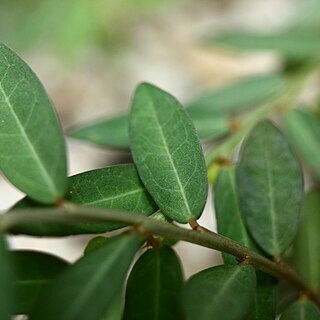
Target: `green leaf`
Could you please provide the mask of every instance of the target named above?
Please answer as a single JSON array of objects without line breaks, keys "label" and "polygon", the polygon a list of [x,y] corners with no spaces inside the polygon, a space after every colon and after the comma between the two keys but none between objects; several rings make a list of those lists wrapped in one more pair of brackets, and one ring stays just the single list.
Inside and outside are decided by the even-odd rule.
[{"label": "green leaf", "polygon": [[129,277],[127,285],[125,306],[123,320],[136,320],[145,319],[152,320],[161,319],[176,320],[180,318],[178,303],[179,296],[183,282],[183,278],[180,261],[172,248],[164,246],[159,249],[151,249],[145,252],[139,259],[134,266]]},{"label": "green leaf", "polygon": [[271,50],[278,52],[288,59],[297,61],[311,58],[318,55],[320,50],[320,46],[319,35],[310,33],[308,34],[291,31],[289,31],[282,33],[269,34],[267,33],[263,34],[253,33],[228,33],[213,37],[209,40],[215,44],[242,49],[261,51]]},{"label": "green leaf", "polygon": [[10,257],[7,251],[7,246],[4,238],[2,234],[0,234],[0,320],[10,320],[13,313],[15,302],[14,280],[12,272],[12,262]]},{"label": "green leaf", "polygon": [[36,76],[26,64],[12,51],[0,42],[0,160],[0,168],[8,179],[18,188],[37,201],[44,203],[53,203],[63,196],[66,185],[66,159],[64,139],[59,122],[45,91]]},{"label": "green leaf", "polygon": [[302,214],[298,229],[298,232],[294,242],[294,248],[293,252],[294,258],[294,262],[302,276],[311,289],[320,290],[320,244],[319,240],[320,220],[320,195],[318,190],[311,190],[306,195],[304,199]]},{"label": "green leaf", "polygon": [[86,255],[94,250],[98,248],[104,244],[108,241],[108,238],[103,236],[97,236],[91,239],[90,240],[84,250],[84,255]]},{"label": "green leaf", "polygon": [[114,297],[120,294],[129,268],[135,254],[141,244],[141,239],[132,235],[123,235],[111,239],[104,245],[82,258],[58,277],[46,291],[38,301],[30,316],[30,320],[89,320],[99,320],[106,314],[108,309],[114,301]]},{"label": "green leaf", "polygon": [[296,110],[291,111],[285,115],[284,122],[285,130],[289,139],[298,152],[302,157],[306,164],[313,170],[316,175],[320,178],[320,121],[313,115],[309,112],[301,110]]},{"label": "green leaf", "polygon": [[89,123],[79,127],[77,126],[68,131],[68,135],[74,138],[87,141],[104,147],[108,147],[118,149],[129,149],[129,119],[127,115],[122,115],[111,118],[104,119],[96,122]]},{"label": "green leaf", "polygon": [[242,266],[225,265],[207,269],[191,277],[186,284],[183,291],[182,305],[184,309],[185,315],[184,319],[191,320],[202,320],[223,319],[234,320],[243,319],[247,314],[253,301],[256,282],[254,269],[250,265]]},{"label": "green leaf", "polygon": [[15,314],[28,314],[35,302],[52,281],[68,266],[68,263],[61,259],[51,255],[34,251],[12,251],[11,255],[13,263],[13,271],[15,278],[15,286],[17,297],[14,309]]},{"label": "green leaf", "polygon": [[236,173],[236,180],[239,197],[240,208],[245,218],[248,227],[254,239],[266,252],[274,256],[278,256],[288,247],[295,237],[303,193],[303,180],[300,166],[296,158],[292,152],[285,138],[279,130],[269,121],[263,120],[256,125],[247,138],[242,148],[240,160]]},{"label": "green leaf", "polygon": [[[257,250],[257,249],[247,232],[240,209],[239,210],[238,196],[235,183],[235,167],[224,167],[220,169],[214,189],[214,203],[217,222],[218,233],[230,238],[242,244],[247,247]],[[237,260],[234,256],[224,253],[222,253],[225,264],[236,264]]]},{"label": "green leaf", "polygon": [[133,157],[140,176],[147,189],[163,212],[171,218],[181,223],[186,223],[191,220],[199,218],[205,205],[207,193],[207,187],[206,167],[201,147],[191,120],[177,100],[172,96],[156,87],[146,83],[140,85],[137,89],[133,101],[130,123],[130,135]]},{"label": "green leaf", "polygon": [[[73,176],[68,179],[69,187],[66,195],[66,199],[72,202],[86,206],[114,209],[135,213],[141,213],[147,215],[154,213],[158,208],[146,190],[139,177],[136,169],[133,164],[123,164],[90,171]],[[78,234],[99,233],[114,230],[126,226],[126,224],[112,223],[75,223],[69,226],[57,223],[40,223],[35,223],[22,225],[15,228],[11,231],[18,234],[20,233],[24,234],[50,236],[62,236],[74,234]],[[14,209],[26,207],[33,207],[37,205],[27,199],[17,205]]]},{"label": "green leaf", "polygon": [[287,308],[280,318],[280,320],[320,320],[320,312],[318,308],[314,305],[314,303],[306,299],[302,299],[298,301],[297,301]]},{"label": "green leaf", "polygon": [[209,112],[209,114],[213,112],[226,114],[241,111],[246,108],[255,106],[264,102],[278,94],[284,87],[284,79],[278,74],[269,74],[265,75],[256,75],[241,79],[232,84],[212,92],[206,94],[189,104],[188,111],[189,113],[196,110],[200,113],[205,111]]}]

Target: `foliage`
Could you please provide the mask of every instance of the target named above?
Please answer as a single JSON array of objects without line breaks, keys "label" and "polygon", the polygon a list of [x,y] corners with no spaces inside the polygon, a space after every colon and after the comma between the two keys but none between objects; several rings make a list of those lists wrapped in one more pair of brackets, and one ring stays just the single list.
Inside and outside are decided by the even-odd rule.
[{"label": "foliage", "polygon": [[[230,37],[218,42],[250,47],[256,44],[260,49],[270,47],[282,53],[286,62],[295,60],[295,68],[284,68],[282,72],[241,79],[225,88],[203,95],[189,104],[186,109],[170,94],[150,84],[140,84],[135,91],[129,115],[79,126],[69,131],[71,137],[113,148],[127,148],[132,152],[133,163],[92,170],[70,177],[66,175],[66,155],[63,133],[52,105],[39,81],[28,66],[4,44],[0,44],[0,168],[9,181],[26,194],[25,198],[0,217],[0,319],[5,320],[16,314],[25,314],[30,319],[92,320],[149,319],[274,319],[280,315],[282,319],[320,319],[320,286],[319,229],[320,225],[319,162],[320,121],[317,114],[317,103],[311,104],[308,111],[297,105],[297,97],[311,75],[319,71],[319,61],[313,58],[306,61],[302,58],[319,55],[318,42],[299,41],[299,51],[292,47],[292,37],[303,37],[302,32],[279,36],[252,42]],[[79,234],[100,234],[118,229],[117,236],[112,233],[92,239],[79,260],[72,265],[45,253],[8,250],[5,236],[9,234],[58,237]],[[172,247],[176,241],[186,241],[223,252],[224,264],[206,269],[185,280],[179,258]],[[218,234],[200,225],[196,221],[201,215],[207,199],[208,184],[212,187],[218,228]],[[310,172],[311,183],[304,187],[304,172]],[[204,156],[200,139],[210,143]],[[189,224],[191,229],[182,228],[176,223]],[[319,38],[319,34],[313,33],[309,36]]]}]

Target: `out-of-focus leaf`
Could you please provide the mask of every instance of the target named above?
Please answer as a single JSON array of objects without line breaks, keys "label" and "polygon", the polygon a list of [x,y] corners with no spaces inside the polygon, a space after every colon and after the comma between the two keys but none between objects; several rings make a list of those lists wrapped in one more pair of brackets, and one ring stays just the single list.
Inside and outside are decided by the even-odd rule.
[{"label": "out-of-focus leaf", "polygon": [[[90,171],[78,174],[69,178],[69,187],[66,195],[66,199],[72,202],[86,206],[99,207],[113,209],[118,209],[124,211],[149,215],[155,212],[158,208],[142,183],[133,164],[123,164]],[[45,236],[65,236],[73,234],[78,234],[99,233],[114,230],[126,226],[126,224],[112,223],[74,223],[71,225],[67,225],[56,223],[46,223],[38,223],[26,224],[13,228],[12,233],[16,233]],[[14,207],[14,209],[37,206],[34,202],[24,199]]]},{"label": "out-of-focus leaf", "polygon": [[129,149],[129,119],[127,115],[117,116],[118,117],[109,118],[95,122],[86,124],[82,126],[75,127],[68,131],[68,135],[73,138],[84,140],[97,145],[104,146],[112,148],[121,149]]},{"label": "out-of-focus leaf", "polygon": [[12,270],[12,262],[9,255],[7,251],[7,246],[4,238],[2,234],[0,234],[0,320],[10,320],[13,313],[15,302],[14,280]]},{"label": "out-of-focus leaf", "polygon": [[48,254],[34,251],[14,251],[10,252],[13,263],[13,271],[15,278],[15,287],[17,296],[14,308],[15,314],[28,314],[35,302],[47,287],[68,265],[68,263],[61,259]]},{"label": "out-of-focus leaf", "polygon": [[240,162],[237,168],[236,175],[236,180],[239,197],[240,208],[245,218],[248,227],[253,237],[260,246],[268,253],[274,256],[278,256],[288,247],[295,237],[302,200],[303,194],[303,180],[300,166],[287,141],[280,131],[269,121],[264,120],[256,125],[247,138],[241,150]]},{"label": "out-of-focus leaf", "polygon": [[53,203],[63,196],[66,185],[66,157],[64,140],[60,125],[47,94],[39,81],[27,64],[5,45],[0,42],[0,161],[0,168],[8,179],[18,188],[37,201],[44,203]]},{"label": "out-of-focus leaf", "polygon": [[301,299],[288,307],[281,316],[279,320],[320,320],[320,312],[318,308],[314,305],[314,303],[306,299]]},{"label": "out-of-focus leaf", "polygon": [[177,100],[167,93],[149,84],[143,83],[137,89],[133,101],[130,123],[130,140],[134,160],[141,178],[147,189],[161,209],[167,216],[181,223],[186,223],[191,220],[198,219],[202,212],[205,204],[208,186],[205,163],[200,143],[191,120]]},{"label": "out-of-focus leaf", "polygon": [[294,248],[293,252],[294,258],[294,262],[302,276],[311,289],[320,290],[320,243],[319,239],[320,221],[320,195],[318,190],[311,190],[306,195],[304,199],[302,214],[298,229],[298,232],[294,242]]},{"label": "out-of-focus leaf", "polygon": [[102,236],[99,236],[92,238],[88,243],[84,250],[84,255],[86,255],[94,250],[98,248],[104,244],[108,241],[108,238]]},{"label": "out-of-focus leaf", "polygon": [[141,244],[141,239],[133,235],[123,235],[111,239],[105,244],[82,258],[72,266],[71,266],[57,278],[41,297],[30,315],[30,320],[57,320],[99,320],[104,316],[116,297],[120,294],[129,268],[135,254]]},{"label": "out-of-focus leaf", "polygon": [[303,34],[289,30],[288,32],[271,34],[243,33],[229,33],[216,36],[211,38],[210,41],[215,44],[229,47],[233,47],[241,49],[265,51],[270,50],[278,52],[288,59],[296,61],[313,58],[319,54],[320,50],[320,37],[316,34]]},{"label": "out-of-focus leaf", "polygon": [[179,303],[180,292],[183,282],[183,278],[180,261],[174,250],[166,246],[164,246],[159,249],[151,249],[145,252],[139,259],[134,266],[129,277],[127,285],[125,306],[124,313],[124,320],[157,319],[162,319],[175,320],[180,319],[180,311],[178,307]]},{"label": "out-of-focus leaf", "polygon": [[320,179],[320,121],[313,115],[309,112],[302,110],[297,110],[297,109],[289,112],[284,118],[284,122],[285,130],[289,139],[300,154],[305,162],[315,173]]},{"label": "out-of-focus leaf", "polygon": [[264,102],[278,94],[284,89],[284,80],[279,74],[268,74],[266,75],[256,75],[241,79],[230,85],[202,96],[191,103],[188,107],[189,112],[196,110],[201,111],[213,112],[226,114],[234,112],[238,112],[249,107],[251,107]]},{"label": "out-of-focus leaf", "polygon": [[207,269],[196,274],[189,279],[184,288],[182,295],[182,305],[184,312],[184,319],[191,320],[204,320],[221,319],[236,320],[244,318],[248,313],[253,302],[256,283],[255,271],[250,265],[242,266],[226,265]]}]

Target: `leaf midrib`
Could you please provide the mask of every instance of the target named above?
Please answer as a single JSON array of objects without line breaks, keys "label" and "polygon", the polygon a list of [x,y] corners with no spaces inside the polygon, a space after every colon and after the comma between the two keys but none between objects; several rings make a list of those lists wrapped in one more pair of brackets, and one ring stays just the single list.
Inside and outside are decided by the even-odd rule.
[{"label": "leaf midrib", "polygon": [[169,149],[167,143],[163,130],[158,118],[157,108],[155,107],[153,99],[149,95],[149,101],[151,102],[151,106],[154,114],[154,118],[156,122],[159,129],[161,140],[162,140],[165,151],[169,160],[178,184],[184,203],[189,215],[192,216],[192,212],[191,210],[185,194],[184,189],[177,171],[173,160]]},{"label": "leaf midrib", "polygon": [[48,174],[44,165],[27,134],[19,119],[15,113],[12,105],[9,98],[6,93],[3,87],[1,81],[0,83],[0,91],[4,97],[6,103],[9,108],[8,108],[12,115],[22,136],[27,144],[27,145],[31,151],[31,153],[33,157],[37,163],[40,171],[45,180],[48,184],[54,193],[57,195],[58,191],[51,178]]}]

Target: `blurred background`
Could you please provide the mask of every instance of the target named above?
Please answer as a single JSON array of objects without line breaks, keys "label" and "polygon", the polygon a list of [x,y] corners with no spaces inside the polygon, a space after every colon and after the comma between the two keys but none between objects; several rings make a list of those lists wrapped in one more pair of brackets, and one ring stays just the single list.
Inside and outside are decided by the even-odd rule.
[{"label": "blurred background", "polygon": [[[83,122],[129,110],[131,96],[137,84],[142,81],[148,81],[170,92],[184,104],[200,93],[223,85],[245,75],[277,71],[281,66],[281,57],[272,51],[243,53],[222,50],[205,44],[203,40],[208,36],[234,30],[241,30],[253,32],[280,32],[289,26],[302,24],[311,28],[319,28],[320,14],[318,0],[161,0],[66,0],[0,0],[0,39],[17,52],[38,75],[54,103],[64,128]],[[131,160],[126,152],[105,150],[77,141],[68,139],[69,173],[73,174],[87,170]],[[13,237],[9,240],[14,248],[32,248],[53,252],[71,261],[80,256],[88,237],[70,237],[66,239],[37,239],[26,237]],[[177,248],[181,255],[187,275],[220,261],[220,254],[201,248],[194,249],[191,244],[178,244]],[[0,210],[4,211],[21,198],[22,194],[0,177]],[[201,222],[211,229],[215,228],[213,209],[209,200]],[[313,25],[314,21],[318,21],[318,25]]]}]

